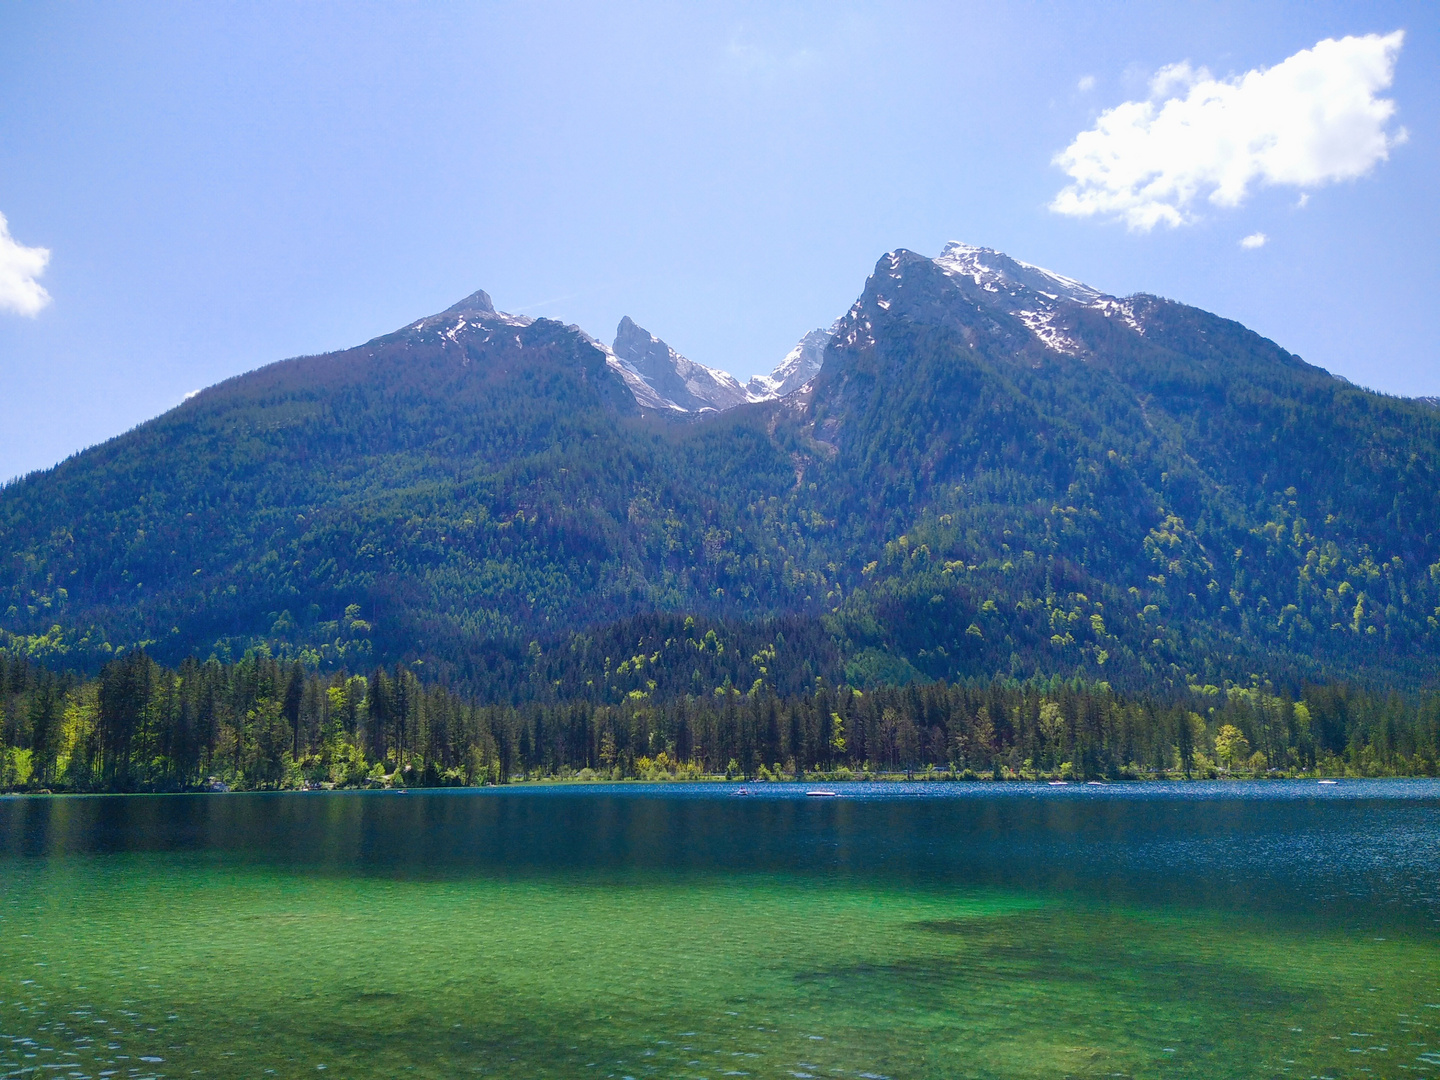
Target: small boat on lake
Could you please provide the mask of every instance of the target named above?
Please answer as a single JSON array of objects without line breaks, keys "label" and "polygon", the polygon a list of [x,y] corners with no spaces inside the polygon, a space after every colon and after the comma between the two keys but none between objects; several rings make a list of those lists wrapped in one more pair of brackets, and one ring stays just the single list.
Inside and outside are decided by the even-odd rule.
[{"label": "small boat on lake", "polygon": [[1332,785],[1337,783],[1337,781],[1330,779],[1323,779],[1318,781],[1319,784],[1324,785]]},{"label": "small boat on lake", "polygon": [[816,789],[806,791],[807,797],[838,797],[838,793],[832,790]]},{"label": "small boat on lake", "polygon": [[1048,786],[1068,786],[1068,782],[1061,780],[1053,780],[1048,782]]}]

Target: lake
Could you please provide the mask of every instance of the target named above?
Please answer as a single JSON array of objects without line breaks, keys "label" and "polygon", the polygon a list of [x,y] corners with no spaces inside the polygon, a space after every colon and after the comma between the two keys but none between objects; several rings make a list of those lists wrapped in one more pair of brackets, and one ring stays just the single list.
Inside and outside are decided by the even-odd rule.
[{"label": "lake", "polygon": [[833,785],[837,798],[813,798],[794,785],[650,785],[528,786],[470,791],[0,798],[0,1076],[9,1077],[782,1077],[1424,1077],[1440,1075],[1440,781],[1304,782],[1082,786],[982,783]]}]

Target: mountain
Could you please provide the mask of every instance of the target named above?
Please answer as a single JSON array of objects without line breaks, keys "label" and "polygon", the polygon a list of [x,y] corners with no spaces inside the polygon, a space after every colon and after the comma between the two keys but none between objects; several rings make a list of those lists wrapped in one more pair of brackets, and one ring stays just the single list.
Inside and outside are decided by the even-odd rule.
[{"label": "mountain", "polygon": [[[357,665],[408,655],[467,670],[499,650],[653,609],[727,610],[731,539],[748,534],[777,566],[786,562],[785,537],[758,538],[756,512],[793,485],[793,463],[767,439],[760,415],[703,424],[669,422],[679,415],[613,354],[574,326],[497,312],[484,292],[352,350],[280,362],[214,386],[146,425],[0,490],[0,631],[10,648],[59,663],[94,665],[121,648],[143,644],[158,656],[235,655],[260,642],[309,662]],[[774,577],[744,586],[744,608],[782,613],[805,601],[809,583]]]},{"label": "mountain", "polygon": [[807,333],[773,370],[769,376],[754,376],[746,386],[753,400],[759,401],[783,397],[801,388],[819,372],[823,364],[825,354],[839,321],[829,329],[818,329]]},{"label": "mountain", "polygon": [[901,249],[882,256],[855,305],[830,330],[807,336],[759,394],[684,358],[627,319],[610,350],[576,327],[496,311],[485,293],[340,354],[291,359],[224,382],[123,436],[0,489],[0,643],[50,663],[89,666],[139,644],[163,659],[238,655],[251,648],[350,670],[400,660],[492,699],[709,692],[700,652],[726,650],[726,679],[802,686],[818,677],[860,685],[942,678],[1079,675],[1147,689],[1356,676],[1403,688],[1430,680],[1440,648],[1440,412],[1426,404],[1372,393],[1337,379],[1234,322],[1157,296],[1118,298],[986,249],[952,244],[934,259]]},{"label": "mountain", "polygon": [[748,402],[751,398],[735,378],[726,372],[704,366],[689,360],[636,324],[627,316],[620,321],[612,348],[613,354],[638,375],[664,401],[681,410],[695,412],[706,410],[722,411]]},{"label": "mountain", "polygon": [[650,397],[641,389],[636,395],[649,407],[670,407],[684,412],[723,411],[740,405],[777,399],[799,389],[818,373],[835,328],[813,331],[805,335],[768,375],[754,376],[743,388],[731,374],[691,361],[625,316],[619,325],[611,352],[625,369],[649,389]]},{"label": "mountain", "polygon": [[952,244],[934,261],[903,249],[882,257],[860,300],[844,320],[798,418],[837,473],[867,481],[835,496],[840,518],[881,523],[889,535],[853,624],[861,627],[880,610],[883,645],[939,673],[965,641],[954,634],[965,614],[950,605],[978,569],[995,609],[965,629],[988,648],[995,635],[1008,643],[1016,671],[1048,666],[1025,657],[1048,639],[1057,668],[1070,663],[1209,681],[1280,672],[1294,678],[1361,669],[1427,679],[1437,648],[1440,557],[1440,424],[1430,408],[1352,387],[1233,322],[1187,306],[1144,294],[1122,300],[986,250]]}]

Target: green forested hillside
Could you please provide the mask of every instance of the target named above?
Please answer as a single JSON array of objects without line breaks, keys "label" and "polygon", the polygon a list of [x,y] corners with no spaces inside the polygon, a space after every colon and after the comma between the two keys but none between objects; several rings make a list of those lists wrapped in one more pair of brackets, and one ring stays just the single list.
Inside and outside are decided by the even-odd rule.
[{"label": "green forested hillside", "polygon": [[977,666],[936,651],[983,657],[977,669],[1021,673],[1077,663],[1129,683],[1173,675],[1204,683],[1264,671],[1294,681],[1308,673],[1369,671],[1392,679],[1425,680],[1433,669],[1440,590],[1440,423],[1426,406],[1362,391],[1307,365],[1234,323],[1153,297],[1129,301],[1143,333],[1095,309],[1072,308],[1066,329],[1083,345],[1078,356],[1056,355],[1005,322],[1006,316],[978,309],[931,261],[903,253],[880,267],[850,320],[852,341],[835,346],[811,396],[808,431],[833,444],[831,470],[854,481],[836,500],[841,520],[883,526],[870,534],[883,546],[840,612],[852,639],[867,635],[933,676]]},{"label": "green forested hillside", "polygon": [[[346,354],[286,362],[215,388],[128,435],[7,488],[0,500],[0,530],[8,552],[6,629],[31,636],[18,645],[39,655],[99,661],[116,648],[147,642],[158,656],[237,655],[260,640],[316,663],[360,664],[399,656],[426,656],[450,663],[645,608],[712,602],[724,571],[704,552],[748,510],[793,483],[790,464],[770,446],[758,417],[680,431],[642,415],[596,349],[575,332],[544,321],[453,342],[425,333],[400,334]],[[796,583],[756,574],[749,606],[784,609],[799,591]],[[704,487],[690,485],[686,474],[705,474]]]},{"label": "green forested hillside", "polygon": [[[348,352],[283,362],[217,386],[137,430],[0,490],[0,629],[6,651],[55,666],[90,670],[140,645],[161,661],[236,660],[255,647],[312,669],[362,671],[394,661],[492,702],[585,700],[616,705],[636,692],[667,700],[770,678],[781,695],[801,692],[816,677],[860,687],[936,679],[1086,677],[1126,689],[1168,690],[1356,678],[1406,690],[1428,683],[1440,647],[1440,413],[1424,404],[1367,393],[1306,364],[1235,323],[1156,297],[1054,304],[1043,337],[977,283],[903,250],[882,259],[809,388],[791,398],[695,416],[641,409],[601,349],[572,327],[496,314],[481,293],[447,312]],[[675,648],[687,616],[733,646],[725,660]]]}]

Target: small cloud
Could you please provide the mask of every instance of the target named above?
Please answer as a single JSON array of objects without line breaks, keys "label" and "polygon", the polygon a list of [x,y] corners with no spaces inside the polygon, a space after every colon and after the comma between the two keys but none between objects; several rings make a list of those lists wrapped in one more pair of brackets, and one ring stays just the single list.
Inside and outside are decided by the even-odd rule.
[{"label": "small cloud", "polygon": [[1309,198],[1309,192],[1302,192],[1299,197],[1296,203],[1296,209],[1303,209],[1308,204]]},{"label": "small cloud", "polygon": [[201,389],[196,389],[187,393],[183,396],[182,401],[187,401],[195,397],[201,393]]},{"label": "small cloud", "polygon": [[1079,79],[1077,87],[1080,92],[1087,92],[1094,88],[1097,79],[1092,75],[1085,75]]},{"label": "small cloud", "polygon": [[1240,241],[1240,245],[1243,249],[1250,250],[1257,249],[1264,246],[1268,242],[1268,238],[1266,234],[1262,232],[1256,232],[1246,236]]},{"label": "small cloud", "polygon": [[50,253],[46,248],[24,246],[10,236],[7,219],[0,213],[0,309],[32,317],[50,303],[50,294],[35,280],[42,275],[49,261]]},{"label": "small cloud", "polygon": [[1325,40],[1267,69],[1260,68],[1223,80],[1185,62],[1161,68],[1150,80],[1150,100],[1126,102],[1102,113],[1092,128],[1079,134],[1054,160],[1072,180],[1049,205],[1054,212],[1078,217],[1109,215],[1125,221],[1131,229],[1146,231],[1161,223],[1177,226],[1194,220],[1193,204],[1201,198],[1218,207],[1237,207],[1256,185],[1287,185],[1304,189],[1365,175],[1408,138],[1404,128],[1390,129],[1396,103],[1375,95],[1391,86],[1404,31]]}]

